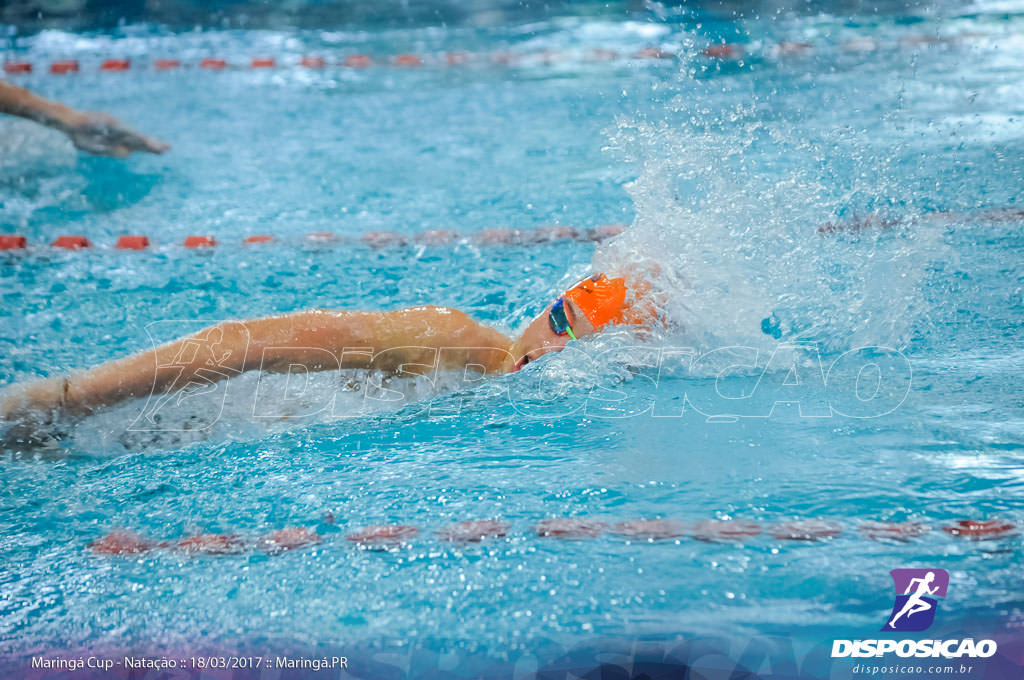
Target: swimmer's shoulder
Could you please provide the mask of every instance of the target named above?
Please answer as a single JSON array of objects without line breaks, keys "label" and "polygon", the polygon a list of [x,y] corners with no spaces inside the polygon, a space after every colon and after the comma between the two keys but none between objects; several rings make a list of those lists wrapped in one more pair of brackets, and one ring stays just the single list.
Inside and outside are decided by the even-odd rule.
[{"label": "swimmer's shoulder", "polygon": [[454,308],[435,305],[419,305],[386,312],[377,313],[388,322],[409,324],[410,328],[414,325],[424,328],[433,328],[437,329],[461,327],[465,325],[478,323],[466,313]]},{"label": "swimmer's shoulder", "polygon": [[411,328],[415,328],[422,336],[455,346],[503,347],[510,343],[508,337],[490,326],[478,321],[464,311],[452,307],[432,305],[425,305],[398,310],[393,313]]},{"label": "swimmer's shoulder", "polygon": [[429,319],[442,320],[449,318],[460,321],[471,318],[466,314],[456,308],[434,305],[420,305],[390,310],[353,310],[345,309],[313,308],[269,318],[287,318],[299,316],[307,318],[312,321],[320,320],[325,321],[340,319],[358,319],[362,318],[375,319],[395,320],[408,319],[412,320],[417,319],[425,320]]}]

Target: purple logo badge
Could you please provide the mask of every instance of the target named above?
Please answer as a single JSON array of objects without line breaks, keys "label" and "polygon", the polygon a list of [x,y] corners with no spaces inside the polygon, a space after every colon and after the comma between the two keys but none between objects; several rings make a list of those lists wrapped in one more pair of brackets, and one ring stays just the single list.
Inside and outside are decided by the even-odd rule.
[{"label": "purple logo badge", "polygon": [[949,580],[948,571],[936,568],[927,569],[895,569],[890,572],[897,594],[892,611],[887,623],[881,630],[886,631],[920,632],[932,626],[937,606],[937,597],[946,597]]}]

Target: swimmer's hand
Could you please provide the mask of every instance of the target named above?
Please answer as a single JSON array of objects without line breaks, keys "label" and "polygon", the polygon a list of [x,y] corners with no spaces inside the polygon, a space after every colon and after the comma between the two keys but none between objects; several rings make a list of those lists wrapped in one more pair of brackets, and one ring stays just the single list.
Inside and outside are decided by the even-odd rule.
[{"label": "swimmer's hand", "polygon": [[72,111],[59,127],[66,133],[76,148],[88,153],[121,158],[129,155],[133,152],[143,152],[160,154],[168,150],[171,146],[161,141],[146,137],[124,125],[114,117],[103,113]]},{"label": "swimmer's hand", "polygon": [[11,385],[0,390],[0,421],[11,421],[16,420],[28,414],[59,410],[64,402],[66,383],[63,377],[55,377]]},{"label": "swimmer's hand", "polygon": [[57,427],[57,422],[63,414],[64,395],[66,384],[64,378],[51,378],[12,386],[0,390],[0,426],[4,426],[0,438],[0,450],[31,448],[50,444],[62,436]]}]

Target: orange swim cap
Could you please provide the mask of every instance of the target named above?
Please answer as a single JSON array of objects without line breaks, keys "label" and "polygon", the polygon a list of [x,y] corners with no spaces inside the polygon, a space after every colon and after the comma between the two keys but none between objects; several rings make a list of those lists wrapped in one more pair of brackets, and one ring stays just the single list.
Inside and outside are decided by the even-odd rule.
[{"label": "orange swim cap", "polygon": [[564,293],[563,297],[576,305],[584,314],[596,330],[609,324],[642,323],[642,319],[627,304],[627,287],[623,278],[610,279],[605,274],[597,274],[583,280]]}]

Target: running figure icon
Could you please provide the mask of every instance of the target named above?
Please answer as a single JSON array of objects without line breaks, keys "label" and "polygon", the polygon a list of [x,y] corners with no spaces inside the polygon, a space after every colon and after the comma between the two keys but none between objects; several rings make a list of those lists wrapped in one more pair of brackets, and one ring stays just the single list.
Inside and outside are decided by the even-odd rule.
[{"label": "running figure icon", "polygon": [[[938,591],[938,587],[933,588],[929,585],[934,581],[935,575],[933,571],[929,571],[923,578],[912,579],[903,595],[910,595],[902,608],[888,623],[888,627],[894,629],[896,621],[903,616],[910,617],[917,613],[933,609],[933,604],[921,598],[926,595],[933,595]],[[911,594],[911,590],[915,588],[916,583],[916,591]]]},{"label": "running figure icon", "polygon": [[949,582],[948,572],[942,569],[899,569],[891,571],[897,594],[891,616],[882,631],[921,631],[927,629],[933,622],[937,605],[936,597],[945,597]]}]

